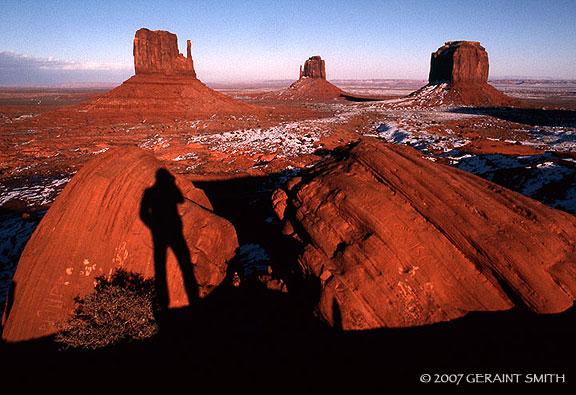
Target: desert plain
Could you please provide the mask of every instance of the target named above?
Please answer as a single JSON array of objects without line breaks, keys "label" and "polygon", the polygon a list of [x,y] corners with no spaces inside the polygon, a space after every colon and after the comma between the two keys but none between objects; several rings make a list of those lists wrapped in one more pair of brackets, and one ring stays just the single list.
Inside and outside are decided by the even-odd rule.
[{"label": "desert plain", "polygon": [[[574,324],[576,201],[576,81],[522,79],[488,80],[487,61],[475,42],[450,42],[444,48],[477,52],[464,56],[474,67],[437,80],[431,73],[430,80],[329,80],[329,66],[317,55],[305,61],[298,80],[203,84],[196,77],[190,54],[158,59],[151,55],[156,32],[144,32],[134,40],[144,62],[135,61],[135,76],[120,86],[5,87],[0,89],[0,303],[3,307],[7,356],[33,355],[50,360],[146,356],[178,358],[195,365],[250,363],[257,372],[264,361],[295,361],[310,376],[316,366],[344,366],[334,361],[355,361],[353,369],[393,365],[410,378],[425,366],[504,367],[559,366],[575,352],[571,332]],[[172,174],[189,205],[199,206],[181,211],[188,248],[204,252],[195,265],[201,302],[192,305],[190,291],[184,292],[175,256],[168,254],[170,309],[160,333],[151,338],[90,351],[59,351],[50,338],[74,305],[74,297],[88,292],[95,275],[110,275],[113,268],[134,269],[153,278],[153,245],[135,210],[128,216],[114,207],[125,207],[116,200],[140,202],[143,189],[154,185],[153,171],[161,167]],[[205,216],[211,220],[189,226],[186,220]],[[148,262],[131,264],[132,255]],[[30,274],[17,276],[26,264]]]}]

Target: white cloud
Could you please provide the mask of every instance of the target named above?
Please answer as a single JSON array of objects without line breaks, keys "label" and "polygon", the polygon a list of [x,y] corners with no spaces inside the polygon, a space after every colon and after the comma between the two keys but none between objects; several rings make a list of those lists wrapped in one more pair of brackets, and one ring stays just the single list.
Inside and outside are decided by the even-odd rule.
[{"label": "white cloud", "polygon": [[0,85],[48,84],[70,82],[121,82],[133,74],[133,66],[124,64],[73,61],[50,58],[41,58],[10,51],[1,51],[0,56]]}]

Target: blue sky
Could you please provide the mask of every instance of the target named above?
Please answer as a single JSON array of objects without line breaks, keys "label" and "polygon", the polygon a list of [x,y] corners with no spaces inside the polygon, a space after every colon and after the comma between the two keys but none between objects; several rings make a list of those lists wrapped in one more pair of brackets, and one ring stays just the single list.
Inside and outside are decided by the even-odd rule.
[{"label": "blue sky", "polygon": [[367,0],[249,1],[139,1],[3,0],[0,27],[0,84],[81,81],[119,82],[133,74],[132,41],[136,30],[142,27],[172,31],[178,35],[181,52],[185,52],[186,39],[192,40],[192,52],[198,77],[205,81],[281,79],[297,79],[299,66],[310,56],[320,55],[326,60],[328,79],[346,79],[394,78],[427,79],[430,54],[446,41],[459,40],[480,41],[490,56],[490,78],[517,76],[576,79],[576,1],[549,0],[497,1],[486,0],[466,1]]}]

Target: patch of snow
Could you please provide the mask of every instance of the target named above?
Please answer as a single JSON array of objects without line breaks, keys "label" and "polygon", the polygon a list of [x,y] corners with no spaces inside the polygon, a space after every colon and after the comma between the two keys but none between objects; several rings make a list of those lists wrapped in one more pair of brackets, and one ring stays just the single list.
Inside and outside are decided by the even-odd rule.
[{"label": "patch of snow", "polygon": [[25,219],[18,215],[4,215],[0,217],[0,315],[2,315],[6,299],[11,282],[16,269],[17,263],[24,248],[38,224],[44,213],[38,213],[38,215]]},{"label": "patch of snow", "polygon": [[495,154],[487,155],[476,155],[450,156],[450,165],[469,172],[535,199],[552,207],[564,210],[571,213],[576,214],[576,168],[571,161],[564,161],[555,154],[550,152],[545,154],[529,156],[519,156]]},{"label": "patch of snow", "polygon": [[192,136],[188,138],[188,144],[192,143],[206,145],[213,150],[232,154],[234,153],[247,151],[254,154],[259,153],[266,153],[270,154],[277,153],[277,157],[290,157],[314,153],[317,149],[316,145],[324,133],[320,128],[308,125],[302,125],[295,122],[264,129],[253,129],[237,130],[221,133]]},{"label": "patch of snow", "polygon": [[238,253],[241,263],[251,263],[266,262],[271,260],[265,250],[258,244],[253,243],[251,244],[244,244],[239,247]]},{"label": "patch of snow", "polygon": [[254,243],[244,244],[239,247],[237,255],[238,259],[241,264],[243,268],[244,275],[247,276],[254,273],[265,271],[270,261],[270,258],[262,246],[258,244]]},{"label": "patch of snow", "polygon": [[109,150],[109,147],[106,147],[98,151],[92,152],[92,154],[96,155],[102,153],[103,153]]},{"label": "patch of snow", "polygon": [[390,143],[411,146],[423,153],[429,154],[435,151],[448,152],[463,146],[469,142],[468,140],[450,136],[444,136],[425,132],[427,131],[415,131],[404,129],[399,129],[398,124],[394,122],[388,122],[380,125],[377,129],[376,133],[371,135],[382,139]]},{"label": "patch of snow", "polygon": [[561,151],[576,152],[576,130],[562,127],[549,127],[545,128],[536,128],[528,130],[528,132],[533,142],[524,142],[525,145],[532,145],[543,148],[550,151],[563,152]]},{"label": "patch of snow", "polygon": [[182,154],[171,160],[174,161],[180,161],[185,160],[198,159],[198,154],[193,152],[189,152],[191,153]]},{"label": "patch of snow", "polygon": [[171,139],[163,138],[165,137],[160,137],[158,133],[144,140],[139,144],[138,143],[138,147],[143,148],[166,148],[170,146],[170,143]]},{"label": "patch of snow", "polygon": [[0,184],[0,206],[2,206],[9,201],[15,199],[23,201],[29,206],[42,205],[46,205],[52,203],[62,189],[70,180],[69,176],[64,178],[56,179],[49,181],[45,184],[27,185],[10,189],[4,185]]}]

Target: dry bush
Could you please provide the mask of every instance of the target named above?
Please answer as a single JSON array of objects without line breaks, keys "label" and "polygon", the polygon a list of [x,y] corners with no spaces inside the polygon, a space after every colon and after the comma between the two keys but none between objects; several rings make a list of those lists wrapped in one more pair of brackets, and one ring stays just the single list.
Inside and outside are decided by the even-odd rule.
[{"label": "dry bush", "polygon": [[97,284],[94,291],[85,297],[75,299],[77,306],[70,320],[63,325],[62,329],[56,336],[55,340],[65,347],[95,349],[117,343],[124,340],[138,340],[150,337],[158,332],[158,327],[154,318],[154,288],[152,279],[145,280],[141,275],[118,270],[109,279],[102,277],[96,278]]}]

